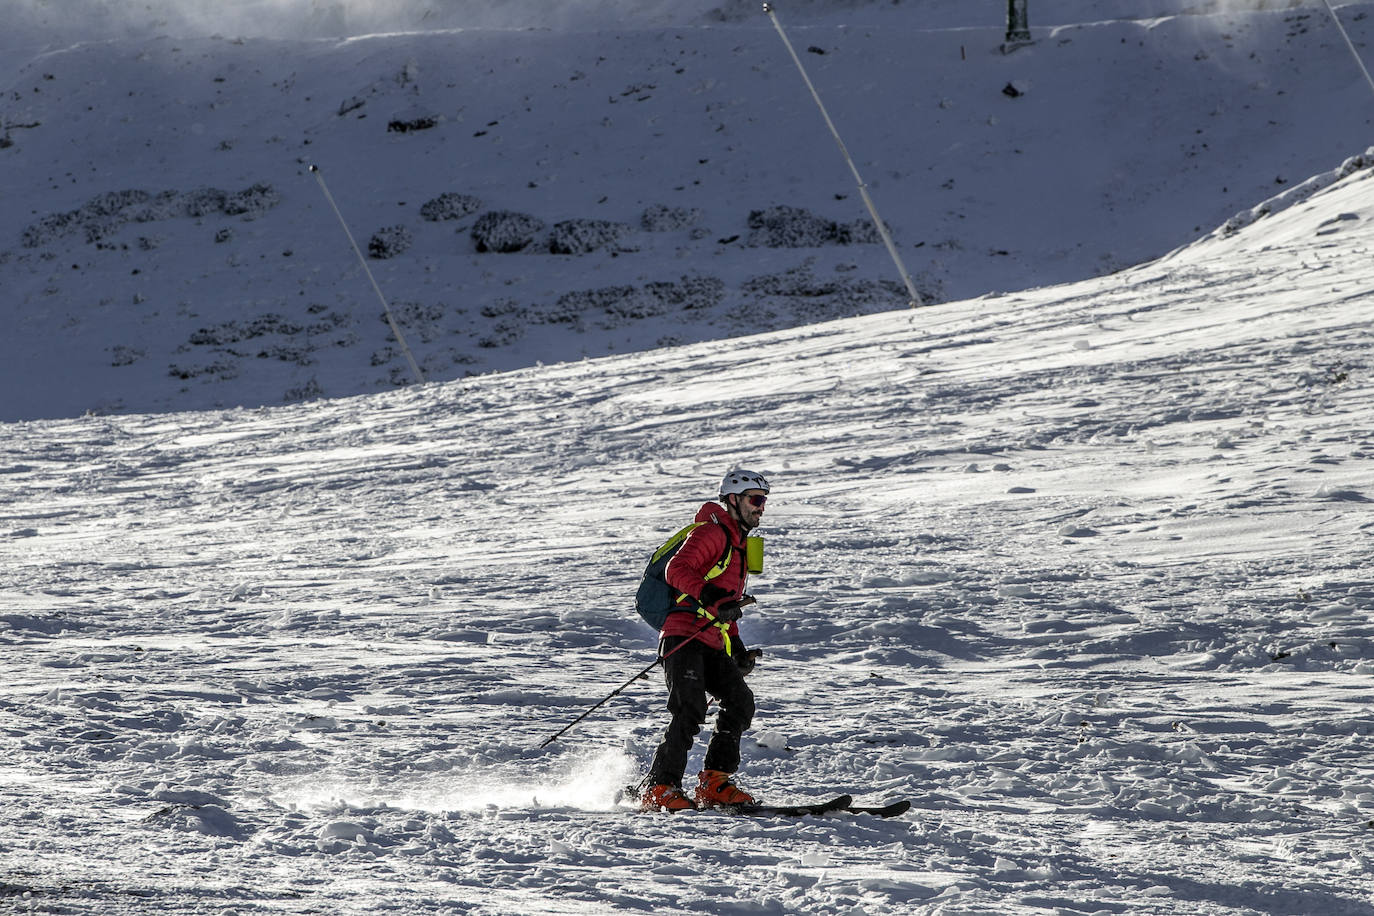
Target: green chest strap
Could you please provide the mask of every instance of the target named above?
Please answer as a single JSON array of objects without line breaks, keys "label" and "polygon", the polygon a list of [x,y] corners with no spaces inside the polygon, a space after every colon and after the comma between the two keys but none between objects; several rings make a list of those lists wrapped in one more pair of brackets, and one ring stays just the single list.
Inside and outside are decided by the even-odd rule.
[{"label": "green chest strap", "polygon": [[[654,561],[661,559],[665,554],[679,546],[694,530],[707,522],[694,522],[673,535],[653,556]],[[720,560],[704,574],[704,580],[708,582],[727,572],[733,556],[733,548],[727,531],[726,533],[726,546]],[[732,654],[732,641],[728,633],[729,623],[717,621],[713,624],[721,633],[727,656]],[[715,620],[715,616],[699,605],[696,614]],[[679,593],[676,600],[678,604],[692,597],[687,593]]]}]

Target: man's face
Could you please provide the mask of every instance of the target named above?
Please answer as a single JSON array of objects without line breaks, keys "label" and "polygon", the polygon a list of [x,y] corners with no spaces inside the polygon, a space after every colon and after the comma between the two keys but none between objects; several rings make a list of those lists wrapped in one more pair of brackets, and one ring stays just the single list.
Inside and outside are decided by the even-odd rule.
[{"label": "man's face", "polygon": [[746,530],[751,530],[759,525],[764,511],[767,494],[763,490],[751,489],[737,496],[737,513]]}]

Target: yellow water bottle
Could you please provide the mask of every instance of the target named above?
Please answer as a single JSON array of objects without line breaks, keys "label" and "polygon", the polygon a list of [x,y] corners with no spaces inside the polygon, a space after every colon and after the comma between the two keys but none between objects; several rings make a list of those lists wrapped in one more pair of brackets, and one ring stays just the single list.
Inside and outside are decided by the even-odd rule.
[{"label": "yellow water bottle", "polygon": [[764,548],[764,542],[761,536],[748,536],[745,541],[747,568],[749,573],[756,574],[763,572]]}]

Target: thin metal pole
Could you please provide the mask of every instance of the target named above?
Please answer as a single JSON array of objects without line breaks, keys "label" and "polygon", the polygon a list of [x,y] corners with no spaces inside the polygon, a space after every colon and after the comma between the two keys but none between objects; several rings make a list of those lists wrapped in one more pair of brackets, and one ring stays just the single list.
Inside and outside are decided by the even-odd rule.
[{"label": "thin metal pole", "polygon": [[1374,91],[1374,79],[1367,68],[1350,36],[1338,16],[1330,0],[1323,0],[1330,15],[1344,39],[1351,53],[1364,76],[1372,91]]},{"label": "thin metal pole", "polygon": [[423,385],[426,380],[419,366],[410,350],[385,297],[358,246],[337,204],[328,189],[320,169],[314,165],[310,165],[309,170],[315,176],[324,195],[334,211],[360,263],[383,307],[387,321],[402,349],[411,370],[417,380]]},{"label": "thin metal pole", "polygon": [[716,623],[716,618],[710,617],[697,632],[687,638],[672,650],[657,658],[641,671],[635,674],[600,701],[585,711],[559,731],[543,741],[537,748],[543,749],[570,730],[597,709],[619,694],[637,680],[643,678],[655,667],[689,643],[711,626]]},{"label": "thin metal pole", "polygon": [[[658,657],[641,671],[638,672],[600,701],[585,711],[562,729],[542,742],[538,747],[543,749],[567,732],[593,712],[631,685],[634,681],[645,677],[649,671],[687,645],[712,626],[720,622],[718,617],[707,613],[707,618],[700,628],[685,639],[671,650]],[[735,605],[740,608],[746,607],[756,603],[752,596],[744,595]]]},{"label": "thin metal pole", "polygon": [[764,2],[763,9],[770,18],[800,74],[852,173],[866,207],[882,240],[894,262],[909,294],[911,307],[922,305],[922,300],[885,225],[879,215],[867,187],[806,70],[782,26],[771,2]]}]

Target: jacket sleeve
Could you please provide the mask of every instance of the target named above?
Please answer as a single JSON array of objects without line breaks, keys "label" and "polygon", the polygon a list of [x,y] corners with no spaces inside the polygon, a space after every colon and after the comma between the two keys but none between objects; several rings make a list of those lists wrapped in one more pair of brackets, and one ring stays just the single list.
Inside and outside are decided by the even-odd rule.
[{"label": "jacket sleeve", "polygon": [[708,523],[700,526],[691,533],[669,563],[664,572],[665,580],[674,590],[698,598],[705,583],[705,575],[718,562],[726,547],[726,534],[718,524]]}]

